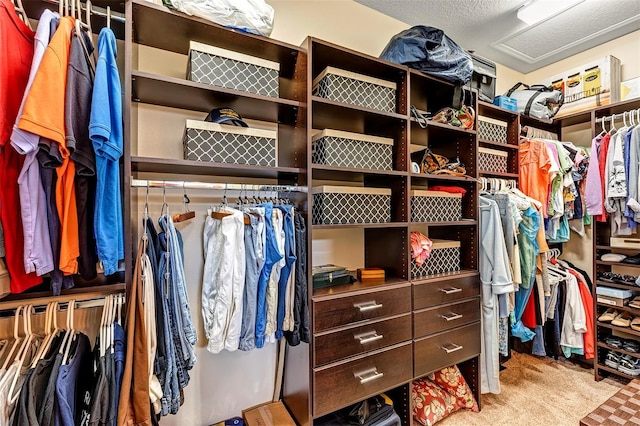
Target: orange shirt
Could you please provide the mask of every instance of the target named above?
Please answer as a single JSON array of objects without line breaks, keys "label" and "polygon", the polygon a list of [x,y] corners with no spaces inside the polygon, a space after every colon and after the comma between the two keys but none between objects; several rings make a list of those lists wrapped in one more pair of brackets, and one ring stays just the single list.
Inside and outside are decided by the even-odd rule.
[{"label": "orange shirt", "polygon": [[549,173],[551,166],[551,160],[544,143],[536,140],[522,142],[519,149],[520,170],[519,171],[519,187],[524,194],[538,201],[542,204],[542,211],[543,217],[547,217],[547,205],[548,191],[551,181]]},{"label": "orange shirt", "polygon": [[60,246],[60,270],[66,275],[77,273],[77,258],[79,254],[78,224],[74,183],[75,165],[70,160],[65,138],[65,100],[67,73],[71,40],[71,34],[75,24],[74,17],[62,17],[57,29],[46,50],[25,103],[23,114],[19,122],[19,128],[41,136],[57,143],[64,163],[57,169],[56,202],[61,225]]}]

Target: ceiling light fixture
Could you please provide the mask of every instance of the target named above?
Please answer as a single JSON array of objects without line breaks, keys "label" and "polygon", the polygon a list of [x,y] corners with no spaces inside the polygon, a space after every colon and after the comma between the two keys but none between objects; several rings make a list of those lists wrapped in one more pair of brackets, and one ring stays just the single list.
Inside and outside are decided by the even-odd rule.
[{"label": "ceiling light fixture", "polygon": [[585,0],[533,0],[520,8],[517,12],[517,18],[531,26],[539,22],[554,16],[584,1]]}]

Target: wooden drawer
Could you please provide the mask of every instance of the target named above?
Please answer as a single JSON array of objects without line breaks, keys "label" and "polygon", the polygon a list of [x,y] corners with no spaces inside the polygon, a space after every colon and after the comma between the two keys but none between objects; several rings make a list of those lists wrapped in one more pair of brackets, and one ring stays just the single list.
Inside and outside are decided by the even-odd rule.
[{"label": "wooden drawer", "polygon": [[387,349],[375,352],[368,356],[364,356],[354,360],[317,369],[313,373],[314,388],[313,395],[313,414],[317,417],[331,412],[411,380],[411,366],[412,344],[408,342]]},{"label": "wooden drawer", "polygon": [[480,320],[480,298],[476,298],[463,302],[414,311],[413,315],[414,321],[414,337],[417,338],[449,329]]},{"label": "wooden drawer", "polygon": [[414,340],[414,377],[420,377],[443,368],[470,358],[480,353],[481,349],[481,329],[480,322],[472,324],[438,334],[430,337]]},{"label": "wooden drawer", "polygon": [[479,275],[470,275],[461,277],[444,277],[428,281],[423,284],[413,284],[413,309],[416,310],[430,307],[437,305],[456,301],[480,295]]},{"label": "wooden drawer", "polygon": [[340,331],[330,332],[314,336],[314,366],[323,365],[366,352],[386,347],[398,343],[411,340],[412,336],[411,314],[406,314],[401,316],[373,322],[368,322],[364,325],[351,327]]},{"label": "wooden drawer", "polygon": [[330,299],[313,302],[313,310],[314,332],[318,332],[332,328],[355,323],[366,320],[379,318],[411,312],[411,287],[408,282],[406,285],[389,289]]}]

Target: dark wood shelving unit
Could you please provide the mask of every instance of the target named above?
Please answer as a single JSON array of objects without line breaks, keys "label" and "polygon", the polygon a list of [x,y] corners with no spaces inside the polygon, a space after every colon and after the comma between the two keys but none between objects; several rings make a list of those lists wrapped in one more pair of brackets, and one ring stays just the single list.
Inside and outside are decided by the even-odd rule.
[{"label": "dark wood shelving unit", "polygon": [[445,274],[429,277],[413,279],[410,281],[415,285],[430,284],[438,282],[451,280],[453,278],[458,278],[479,277],[479,272],[476,270],[462,268],[458,273]]},{"label": "dark wood shelving unit", "polygon": [[132,71],[132,83],[133,101],[143,103],[180,109],[207,112],[214,108],[222,106],[230,107],[237,111],[243,118],[263,121],[295,124],[298,111],[302,104],[298,101],[282,98],[277,98],[229,89],[178,78],[153,74],[141,71]]},{"label": "dark wood shelving unit", "polygon": [[[623,290],[638,291],[640,287],[634,284],[611,283],[597,279],[599,273],[608,272],[619,273],[619,268],[624,268],[639,272],[631,272],[631,275],[640,275],[640,265],[629,264],[622,262],[608,262],[598,259],[603,252],[638,253],[634,248],[611,247],[611,225],[610,221],[603,223],[592,219],[593,245],[592,251],[594,259],[592,273],[596,286],[610,287]],[[635,316],[640,315],[640,310],[626,306],[622,307],[612,306],[597,302],[597,287],[592,292],[594,303],[595,338],[599,350],[595,351],[594,370],[595,380],[602,380],[605,376],[602,372],[612,373],[621,378],[628,379],[636,378],[610,368],[604,364],[605,349],[609,349],[640,358],[640,354],[629,353],[613,348],[608,347],[604,341],[613,331],[627,333],[638,337],[640,342],[640,333],[630,328],[618,327],[598,321],[598,316],[608,308],[628,312]],[[596,119],[606,116],[640,108],[640,99],[634,99],[629,101],[620,102],[596,108],[589,111],[573,114],[557,119],[562,126],[591,122],[591,135],[594,136],[601,132],[600,124],[596,124]]]},{"label": "dark wood shelving unit", "polygon": [[103,297],[109,294],[120,293],[126,290],[126,283],[118,283],[116,284],[93,285],[72,287],[71,289],[62,290],[60,296],[52,296],[50,291],[35,291],[9,295],[0,300],[0,311],[16,309],[19,306],[27,304],[27,303],[37,305],[56,301],[61,303],[66,302],[71,298],[77,301],[88,300]]},{"label": "dark wood shelving unit", "polygon": [[399,228],[406,227],[410,224],[407,222],[390,222],[386,223],[367,223],[345,224],[312,224],[312,230],[329,229],[335,229],[358,228]]},{"label": "dark wood shelving unit", "polygon": [[474,219],[464,219],[459,221],[439,222],[410,222],[409,225],[412,226],[432,226],[436,227],[459,226],[474,226],[478,225],[478,221]]},{"label": "dark wood shelving unit", "polygon": [[443,181],[462,182],[468,182],[475,183],[477,182],[477,178],[470,176],[464,176],[442,175],[438,175],[419,173],[410,173],[410,177],[418,179],[437,180]]},{"label": "dark wood shelving unit", "polygon": [[621,348],[614,348],[610,346],[603,342],[597,342],[597,347],[621,353],[625,355],[629,355],[638,358],[640,358],[640,353],[636,353],[627,351]]},{"label": "dark wood shelving unit", "polygon": [[381,170],[373,169],[351,168],[316,164],[312,164],[311,168],[313,179],[326,180],[336,180],[348,182],[360,182],[364,180],[365,176],[407,176],[408,172],[406,171],[394,170]]},{"label": "dark wood shelving unit", "polygon": [[426,128],[422,128],[414,117],[411,117],[412,126],[415,126],[415,130],[419,131],[422,130],[427,132],[432,133],[438,134],[442,136],[454,134],[465,135],[475,135],[477,131],[462,128],[447,124],[427,120],[427,124]]}]

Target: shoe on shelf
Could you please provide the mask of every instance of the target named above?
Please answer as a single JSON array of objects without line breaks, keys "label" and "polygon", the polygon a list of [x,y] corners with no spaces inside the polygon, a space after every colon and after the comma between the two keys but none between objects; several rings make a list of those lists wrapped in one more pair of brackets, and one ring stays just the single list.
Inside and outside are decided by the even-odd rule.
[{"label": "shoe on shelf", "polygon": [[603,255],[602,254],[601,259],[602,261],[611,262],[620,262],[624,261],[627,257],[626,255],[615,253],[607,253]]},{"label": "shoe on shelf", "polygon": [[639,265],[640,263],[640,253],[630,256],[628,256],[620,262],[630,264]]},{"label": "shoe on shelf", "polygon": [[611,324],[616,326],[623,327],[629,327],[633,318],[633,316],[628,312],[620,312],[616,317],[616,318],[611,321]]},{"label": "shoe on shelf", "polygon": [[616,336],[609,336],[605,339],[605,343],[609,346],[613,348],[618,349],[622,348],[624,343],[624,339],[621,338]]},{"label": "shoe on shelf", "polygon": [[637,309],[640,309],[640,296],[637,296],[633,298],[628,304],[629,307]]},{"label": "shoe on shelf", "polygon": [[[623,343],[622,349],[623,349],[628,352],[636,353],[640,353],[640,343],[634,340],[625,340]],[[632,322],[632,327],[633,325],[633,320]]]},{"label": "shoe on shelf", "polygon": [[609,351],[606,356],[605,361],[605,365],[609,367],[614,369],[618,369],[622,355],[622,354],[613,351]]},{"label": "shoe on shelf", "polygon": [[[619,312],[612,308],[608,308],[598,319],[598,321],[603,322],[610,322],[614,320],[619,314]],[[639,299],[639,304],[640,302],[640,297]]]},{"label": "shoe on shelf", "polygon": [[607,272],[599,273],[597,275],[597,279],[601,281],[606,282],[615,283],[616,281],[615,280],[622,277],[621,276],[621,275],[613,273],[614,272],[605,271]]},{"label": "shoe on shelf", "polygon": [[638,331],[640,331],[640,317],[634,317],[631,321],[630,326],[633,330]]},{"label": "shoe on shelf", "polygon": [[635,376],[640,375],[640,359],[633,357],[629,355],[625,355],[620,358],[618,370],[628,375]]}]

